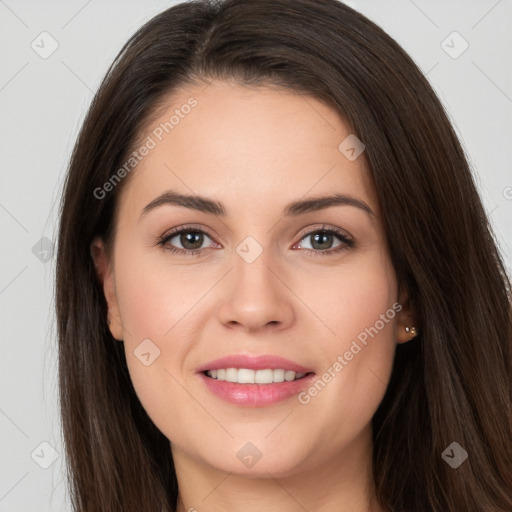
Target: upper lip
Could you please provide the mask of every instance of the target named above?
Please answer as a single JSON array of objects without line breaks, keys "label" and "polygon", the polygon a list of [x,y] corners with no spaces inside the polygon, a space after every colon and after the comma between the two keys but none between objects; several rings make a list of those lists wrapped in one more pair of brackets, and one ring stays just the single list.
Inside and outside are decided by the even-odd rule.
[{"label": "upper lip", "polygon": [[257,370],[268,369],[281,369],[294,371],[297,373],[307,373],[313,371],[305,367],[285,358],[268,354],[262,355],[256,355],[235,354],[211,361],[197,368],[197,373],[203,372],[209,370],[228,368],[241,368]]}]

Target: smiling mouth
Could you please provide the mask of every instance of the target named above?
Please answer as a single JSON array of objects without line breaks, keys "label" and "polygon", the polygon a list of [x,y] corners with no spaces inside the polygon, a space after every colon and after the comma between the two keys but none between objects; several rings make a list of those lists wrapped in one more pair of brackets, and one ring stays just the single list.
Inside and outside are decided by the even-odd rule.
[{"label": "smiling mouth", "polygon": [[216,380],[242,384],[270,384],[300,380],[313,372],[299,373],[291,370],[279,369],[264,369],[256,370],[244,368],[219,368],[221,369],[207,370],[201,373],[210,378]]}]

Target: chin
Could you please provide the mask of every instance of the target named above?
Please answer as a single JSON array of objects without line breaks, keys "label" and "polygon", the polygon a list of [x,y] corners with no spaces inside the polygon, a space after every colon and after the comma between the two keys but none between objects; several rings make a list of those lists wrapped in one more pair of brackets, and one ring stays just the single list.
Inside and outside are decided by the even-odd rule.
[{"label": "chin", "polygon": [[305,454],[303,448],[288,445],[285,451],[282,446],[275,446],[267,440],[238,442],[226,448],[219,455],[215,454],[208,462],[220,471],[256,478],[266,478],[270,475],[274,477],[284,477],[299,473],[305,470],[304,464]]}]

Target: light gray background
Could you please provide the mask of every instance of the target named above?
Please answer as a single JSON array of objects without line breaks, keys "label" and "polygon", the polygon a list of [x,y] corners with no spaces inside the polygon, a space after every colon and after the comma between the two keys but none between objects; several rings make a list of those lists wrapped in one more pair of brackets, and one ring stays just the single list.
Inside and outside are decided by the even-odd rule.
[{"label": "light gray background", "polygon": [[[140,25],[176,2],[167,0],[135,1],[64,0],[56,1],[0,0],[0,170],[0,216],[1,238],[0,295],[1,343],[0,366],[0,512],[71,511],[66,495],[63,451],[57,404],[57,382],[56,347],[52,299],[55,259],[47,252],[47,263],[37,243],[44,237],[55,243],[58,201],[68,159],[85,112],[107,68],[123,44]],[[347,0],[348,4],[378,23],[404,47],[427,75],[448,111],[470,159],[507,265],[511,269],[512,243],[512,178],[510,152],[512,140],[512,0]],[[57,50],[45,60],[31,48],[32,41],[41,52],[50,48],[51,40],[40,35],[45,30],[58,44]],[[466,44],[469,48],[456,58]]]}]

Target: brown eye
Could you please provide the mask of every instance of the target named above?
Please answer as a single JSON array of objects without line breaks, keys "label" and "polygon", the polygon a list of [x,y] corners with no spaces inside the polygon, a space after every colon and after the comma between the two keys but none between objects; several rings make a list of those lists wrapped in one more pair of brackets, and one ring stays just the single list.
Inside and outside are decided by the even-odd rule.
[{"label": "brown eye", "polygon": [[[331,255],[355,246],[355,242],[344,233],[333,228],[312,231],[305,235],[301,240],[300,244],[301,248],[315,255]],[[304,240],[310,240],[309,245],[311,247],[303,247]],[[338,244],[333,246],[335,239],[339,240]]]},{"label": "brown eye", "polygon": [[332,247],[334,240],[334,235],[330,233],[324,232],[319,232],[308,236],[307,238],[310,238],[311,242],[312,248],[320,250],[324,250],[329,249]]},{"label": "brown eye", "polygon": [[178,238],[180,243],[184,249],[189,250],[196,250],[200,248],[204,241],[204,233],[197,231],[184,231],[177,235],[171,238]]},{"label": "brown eye", "polygon": [[205,232],[196,228],[185,227],[173,230],[162,236],[158,242],[165,250],[168,250],[172,253],[187,255],[200,255],[205,249],[203,245],[207,239],[212,240]]}]

